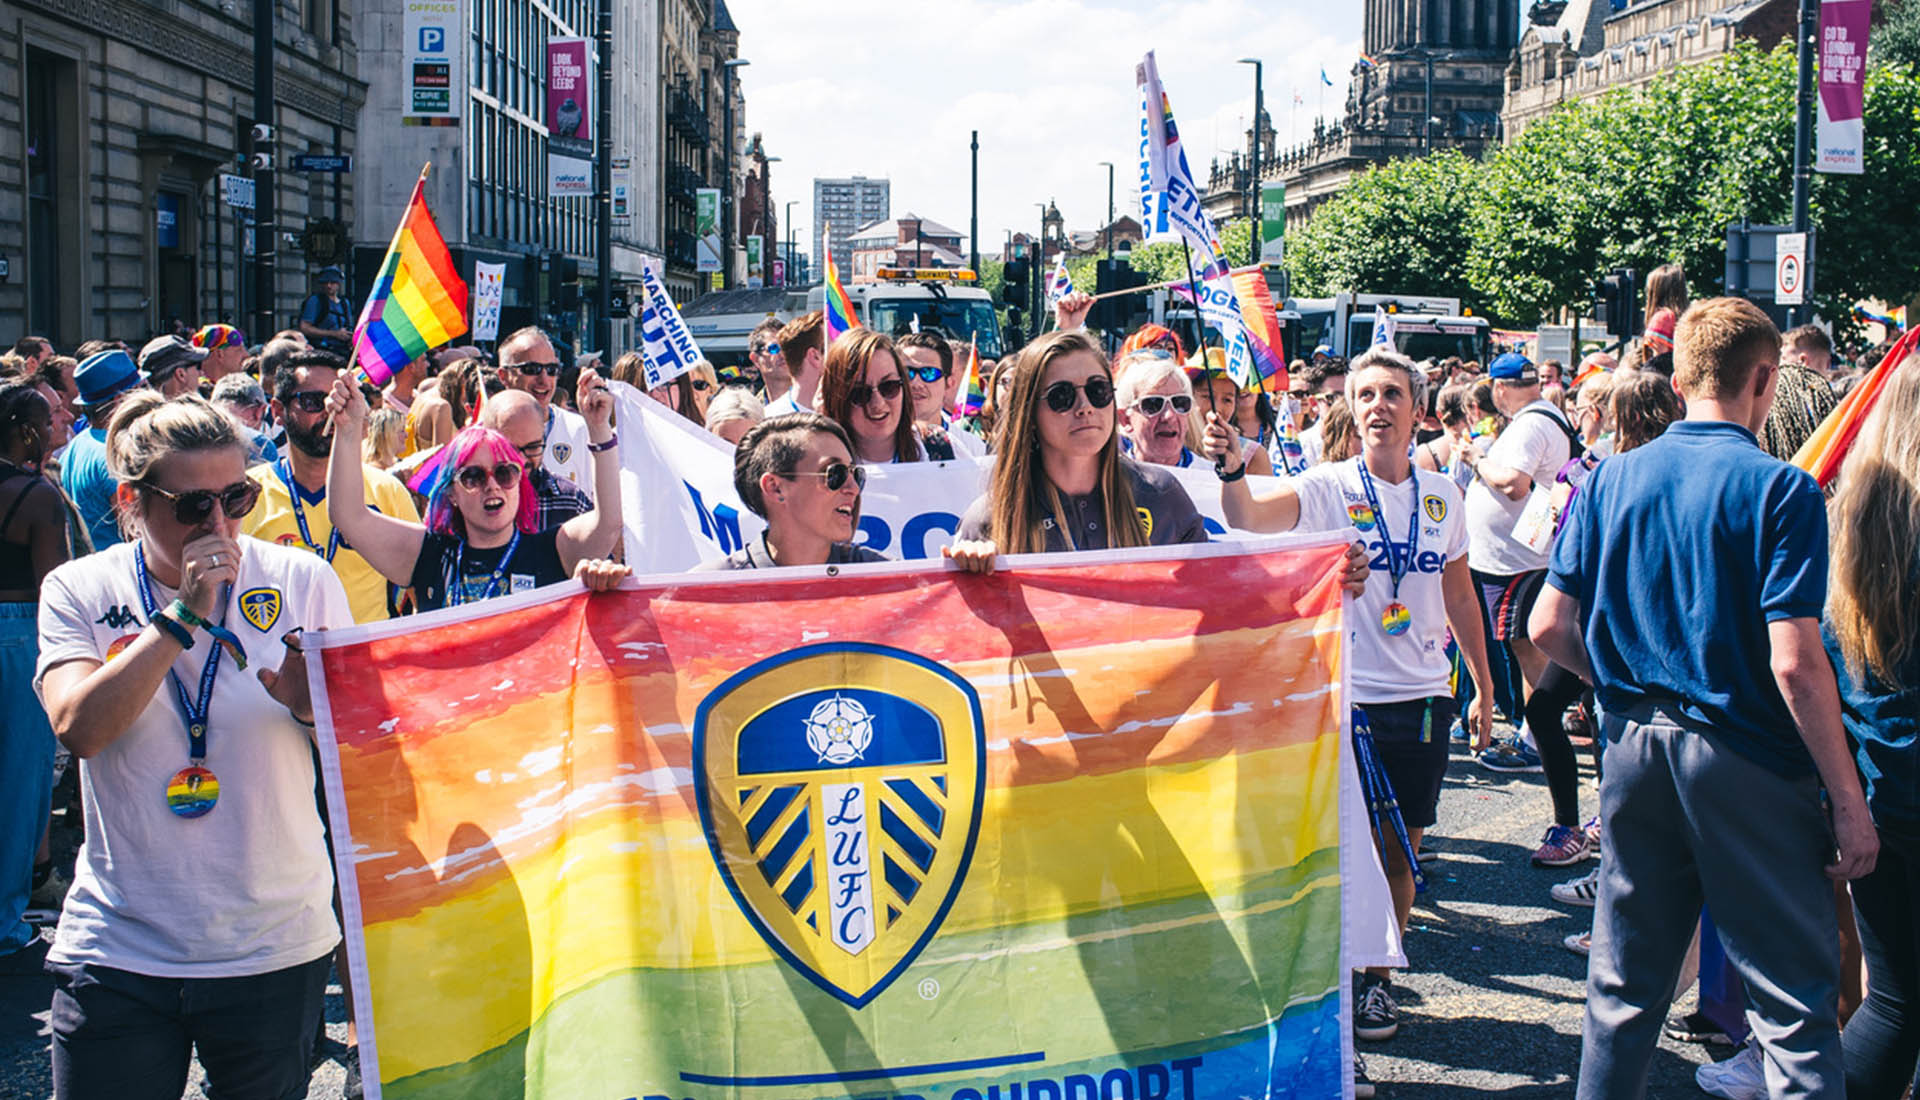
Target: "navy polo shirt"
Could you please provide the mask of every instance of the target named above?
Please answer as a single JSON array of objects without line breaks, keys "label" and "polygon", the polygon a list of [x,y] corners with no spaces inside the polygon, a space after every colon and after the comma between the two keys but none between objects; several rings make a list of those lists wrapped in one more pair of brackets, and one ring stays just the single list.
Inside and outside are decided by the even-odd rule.
[{"label": "navy polo shirt", "polygon": [[1548,582],[1579,603],[1587,654],[1596,677],[1595,692],[1603,707],[1620,713],[1656,703],[1687,721],[1710,729],[1739,754],[1785,777],[1807,775],[1814,768],[1771,673],[1767,624],[1784,619],[1819,617],[1823,611],[1828,563],[1827,523],[1822,495],[1810,475],[1766,455],[1746,428],[1727,422],[1685,421],[1673,424],[1657,440],[1602,462],[1583,488],[1553,551]]}]

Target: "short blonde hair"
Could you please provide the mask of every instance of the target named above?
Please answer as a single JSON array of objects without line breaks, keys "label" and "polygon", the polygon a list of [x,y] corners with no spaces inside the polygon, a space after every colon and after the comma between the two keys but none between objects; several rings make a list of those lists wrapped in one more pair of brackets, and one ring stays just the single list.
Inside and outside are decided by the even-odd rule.
[{"label": "short blonde hair", "polygon": [[1696,302],[1680,317],[1674,332],[1674,381],[1687,397],[1726,397],[1734,395],[1750,383],[1754,366],[1770,355],[1777,363],[1782,339],[1774,324],[1759,307],[1744,299],[1725,297]]},{"label": "short blonde hair", "polygon": [[387,470],[400,459],[405,448],[405,416],[395,408],[381,408],[372,412],[369,418],[367,432],[363,441],[363,459],[368,463]]},{"label": "short blonde hair", "polygon": [[721,424],[732,420],[746,420],[756,424],[765,418],[765,405],[761,398],[743,387],[731,386],[723,388],[708,404],[705,427],[711,431]]},{"label": "short blonde hair", "polygon": [[[139,389],[121,398],[106,433],[105,446],[108,471],[116,482],[145,494],[153,465],[174,453],[230,448],[244,456],[246,447],[235,421],[210,402],[193,393],[168,400],[154,389]],[[134,535],[136,515],[127,507],[134,498],[122,494],[116,499],[122,506],[119,519],[123,532]]]}]

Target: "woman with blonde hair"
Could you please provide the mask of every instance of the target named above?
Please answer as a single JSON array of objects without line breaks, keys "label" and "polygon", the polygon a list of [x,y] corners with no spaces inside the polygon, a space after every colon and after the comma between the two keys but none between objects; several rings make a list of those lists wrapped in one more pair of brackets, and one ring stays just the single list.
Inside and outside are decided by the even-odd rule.
[{"label": "woman with blonde hair", "polygon": [[393,408],[382,408],[371,412],[363,452],[365,461],[381,469],[390,469],[404,456],[406,443],[406,415]]},{"label": "woman with blonde hair", "polygon": [[333,874],[313,793],[312,706],[296,632],[349,626],[353,621],[342,583],[320,556],[242,535],[240,522],[259,498],[260,484],[246,476],[246,445],[232,420],[195,394],[172,398],[144,389],[121,400],[104,444],[128,541],[53,569],[42,590],[37,686],[56,735],[80,762],[86,836],[46,965],[54,977],[52,1066],[55,1095],[75,1100],[180,1094],[196,1048],[212,1095],[301,1095],[338,931],[331,905]]}]

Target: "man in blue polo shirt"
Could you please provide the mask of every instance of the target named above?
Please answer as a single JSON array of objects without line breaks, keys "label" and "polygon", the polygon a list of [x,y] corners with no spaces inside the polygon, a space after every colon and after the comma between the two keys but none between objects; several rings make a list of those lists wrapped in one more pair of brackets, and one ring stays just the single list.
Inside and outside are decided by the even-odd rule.
[{"label": "man in blue polo shirt", "polygon": [[[1743,980],[1770,1096],[1840,1095],[1844,1078],[1836,1017],[1839,958],[1832,879],[1857,878],[1873,866],[1878,842],[1844,738],[1834,677],[1822,650],[1819,620],[1825,599],[1828,537],[1822,495],[1811,477],[1762,453],[1755,437],[1773,402],[1780,338],[1767,316],[1749,302],[1724,298],[1695,303],[1677,325],[1674,380],[1687,402],[1687,417],[1655,441],[1602,463],[1576,499],[1531,619],[1532,634],[1552,659],[1593,682],[1604,716],[1605,755],[1601,802],[1607,852],[1600,871],[1578,1092],[1580,1100],[1639,1097],[1702,902],[1707,903]],[[1832,803],[1831,826],[1822,806],[1822,785]]]}]

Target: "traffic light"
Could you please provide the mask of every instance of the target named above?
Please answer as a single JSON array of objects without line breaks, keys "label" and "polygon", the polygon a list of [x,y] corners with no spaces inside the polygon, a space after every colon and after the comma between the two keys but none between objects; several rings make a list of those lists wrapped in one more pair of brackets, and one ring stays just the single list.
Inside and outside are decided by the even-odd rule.
[{"label": "traffic light", "polygon": [[[1132,328],[1131,319],[1140,301],[1131,296],[1120,295],[1112,298],[1102,298],[1095,303],[1087,319],[1088,327],[1098,330],[1126,330]],[[1118,260],[1100,260],[1096,267],[1096,296],[1146,285],[1148,280],[1145,275],[1134,270],[1128,263]]]},{"label": "traffic light", "polygon": [[577,258],[558,253],[550,254],[549,275],[549,290],[550,310],[554,312],[571,312],[577,310],[581,304],[580,266]]},{"label": "traffic light", "polygon": [[1011,306],[1019,306],[1027,304],[1029,296],[1028,281],[1030,271],[1029,262],[1024,259],[1010,259],[1004,263],[1002,301]]},{"label": "traffic light", "polygon": [[1003,345],[1009,349],[1017,349],[1025,344],[1023,325],[1024,315],[1020,305],[1010,305],[1007,310],[1007,320],[1003,338]]},{"label": "traffic light", "polygon": [[1623,268],[1614,271],[1597,282],[1593,289],[1597,317],[1604,329],[1622,340],[1638,336],[1644,327],[1643,309],[1639,292],[1637,271]]}]

